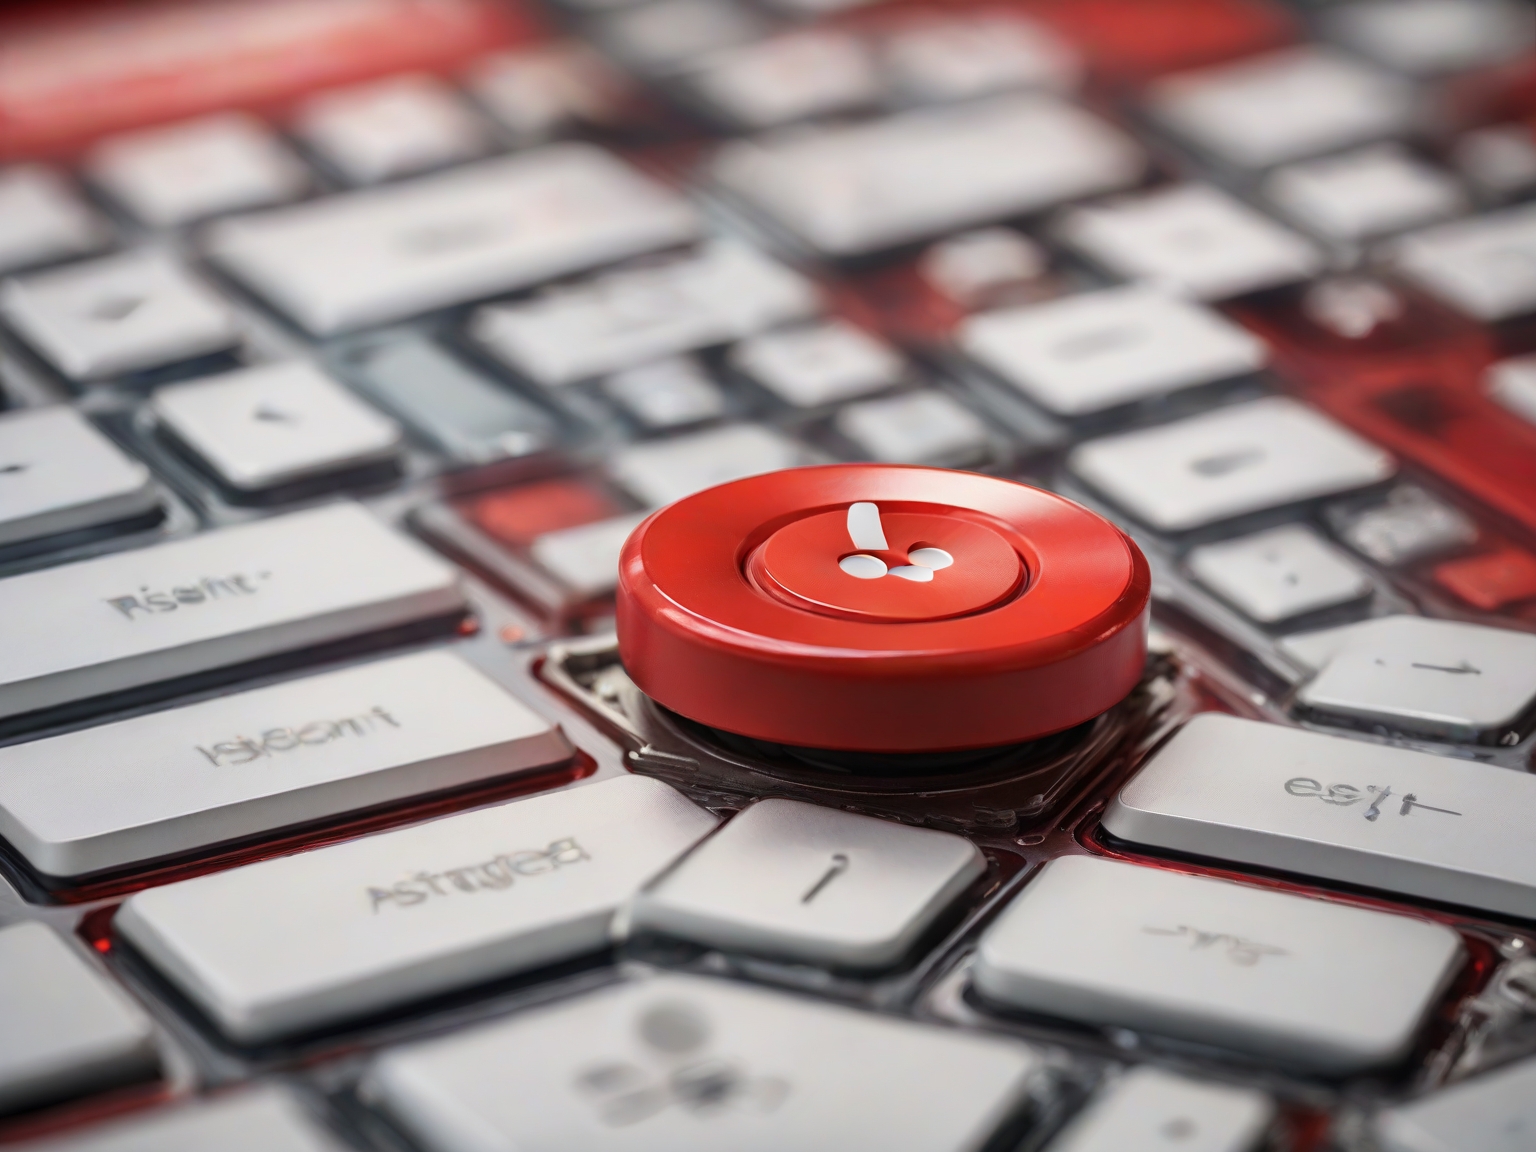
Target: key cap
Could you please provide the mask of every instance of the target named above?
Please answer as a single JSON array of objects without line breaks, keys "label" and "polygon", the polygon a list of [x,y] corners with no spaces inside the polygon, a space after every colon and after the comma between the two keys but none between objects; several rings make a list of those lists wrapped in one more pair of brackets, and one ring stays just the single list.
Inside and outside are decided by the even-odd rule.
[{"label": "key cap", "polygon": [[229,487],[249,495],[316,476],[393,463],[403,445],[399,425],[361,402],[307,361],[293,361],[262,366],[162,388],[155,392],[150,407],[160,424]]},{"label": "key cap", "polygon": [[1468,207],[1467,199],[1450,175],[1416,158],[1398,145],[1385,144],[1337,156],[1303,162],[1278,169],[1263,184],[1264,195],[1292,221],[1324,239],[1343,244],[1357,244],[1411,228],[1422,227],[1463,213]]},{"label": "key cap", "polygon": [[1275,1116],[1275,1104],[1261,1092],[1229,1086],[1198,1082],[1146,1065],[1131,1069],[1100,1092],[1049,1147],[1049,1152],[1156,1152],[1252,1152]]},{"label": "key cap", "polygon": [[1141,177],[1146,159],[1136,144],[1095,117],[1047,96],[1017,96],[909,113],[863,124],[821,128],[725,145],[711,168],[716,181],[826,257],[849,257],[933,237],[941,233],[1037,211],[1074,198],[1130,186]]},{"label": "key cap", "polygon": [[624,542],[647,514],[635,513],[547,533],[535,539],[530,547],[532,558],[579,597],[590,598],[611,593],[617,584],[619,558]]},{"label": "key cap", "polygon": [[598,35],[610,45],[613,54],[639,72],[665,76],[708,54],[755,40],[768,33],[768,23],[760,13],[732,0],[668,0],[639,4],[627,1],[629,9],[605,20]]},{"label": "key cap", "polygon": [[1502,0],[1357,0],[1320,14],[1324,33],[1381,65],[1413,76],[1431,76],[1473,69],[1507,60],[1528,49],[1536,38],[1536,26],[1527,7]]},{"label": "key cap", "polygon": [[473,158],[487,150],[488,141],[484,126],[448,85],[428,75],[404,74],[358,86],[326,92],[309,100],[298,112],[294,130],[320,156],[351,183],[365,184]]},{"label": "key cap", "polygon": [[1489,396],[1507,410],[1532,425],[1536,425],[1536,354],[1503,360],[1490,367],[1485,375],[1485,387]]},{"label": "key cap", "polygon": [[1522,123],[1477,129],[1463,134],[1452,148],[1451,157],[1458,172],[1485,196],[1496,202],[1514,199],[1536,188],[1536,134]]},{"label": "key cap", "polygon": [[784,402],[800,408],[819,407],[867,395],[896,385],[906,370],[902,359],[885,344],[845,321],[833,320],[817,325],[761,334],[739,343],[731,352],[729,363]]},{"label": "key cap", "polygon": [[1405,237],[1392,245],[1388,253],[1397,270],[1443,301],[1478,321],[1495,322],[1516,318],[1536,310],[1536,205],[1524,205],[1475,218],[1441,225]]},{"label": "key cap", "polygon": [[1367,576],[1305,526],[1290,525],[1194,549],[1185,561],[1193,577],[1258,623],[1276,624],[1300,615],[1361,600],[1372,592],[1372,585]]},{"label": "key cap", "polygon": [[229,349],[239,341],[239,328],[227,305],[162,252],[141,249],[13,280],[0,285],[0,313],[32,346],[64,374],[79,381],[92,381],[173,363]]},{"label": "key cap", "polygon": [[582,125],[602,125],[620,116],[620,106],[625,99],[624,82],[596,51],[580,43],[553,43],[496,54],[479,62],[464,79],[474,97],[508,133],[520,142],[532,143]]},{"label": "key cap", "polygon": [[0,833],[38,871],[50,877],[73,877],[116,869],[416,796],[561,765],[575,752],[559,728],[540,717],[458,656],[436,650],[284,682],[45,739],[0,748]]},{"label": "key cap", "polygon": [[0,717],[8,717],[464,611],[456,570],[385,526],[359,506],[344,503],[218,530],[149,548],[110,555],[0,580],[0,618],[8,619],[8,643],[0,654]]},{"label": "key cap", "polygon": [[470,333],[498,358],[545,387],[558,387],[600,374],[637,366],[658,358],[746,337],[764,328],[813,315],[819,308],[819,296],[808,280],[744,245],[730,241],[713,241],[694,254],[641,268],[618,271],[533,301],[483,308],[473,319]]},{"label": "key cap", "polygon": [[149,516],[160,508],[159,492],[147,467],[129,457],[77,412],[62,406],[16,411],[0,417],[0,546]]},{"label": "key cap", "polygon": [[986,869],[985,858],[971,842],[950,833],[917,828],[792,800],[769,798],[750,805],[636,900],[631,915],[632,932],[654,931],[732,951],[763,954],[806,963],[845,968],[879,969],[895,965],[908,955],[920,937]]},{"label": "key cap", "polygon": [[1395,135],[1410,129],[1416,110],[1413,88],[1400,79],[1327,47],[1297,47],[1165,78],[1153,84],[1147,100],[1150,113],[1175,133],[1227,164],[1250,169],[1267,167]]},{"label": "key cap", "polygon": [[987,428],[980,418],[946,394],[929,388],[895,396],[849,404],[840,409],[833,420],[833,427],[862,451],[868,459],[884,462],[949,467],[960,467],[974,462],[990,449]]},{"label": "key cap", "polygon": [[543,967],[607,948],[612,915],[643,883],[709,830],[716,818],[652,778],[623,776],[587,786],[499,805],[136,893],[119,911],[115,928],[236,1042],[253,1043],[316,1029],[451,990]]},{"label": "key cap", "polygon": [[309,188],[310,176],[298,158],[253,116],[234,111],[111,138],[98,145],[86,158],[88,176],[145,223],[158,228],[176,227],[214,214],[277,203],[295,198]]},{"label": "key cap", "polygon": [[[623,984],[466,1031],[387,1052],[373,1067],[363,1090],[432,1152],[471,1152],[488,1146],[542,1152],[570,1149],[690,1152],[730,1148],[735,1152],[837,1152],[873,1147],[892,1152],[959,1152],[979,1148],[1014,1110],[1041,1062],[1029,1048],[995,1038],[930,1027],[719,980],[664,976]],[[519,1091],[509,1093],[501,1069],[513,1060],[521,1070]],[[517,1054],[539,1052],[537,1061],[523,1061]]]},{"label": "key cap", "polygon": [[606,396],[647,429],[656,430],[673,428],[716,418],[726,413],[726,400],[719,388],[693,358],[674,358],[618,372],[604,380],[602,387]]},{"label": "key cap", "polygon": [[318,336],[377,324],[507,291],[692,239],[699,223],[687,203],[604,152],[585,144],[556,145],[391,187],[361,192],[215,224],[205,233],[208,255]]},{"label": "key cap", "polygon": [[1479,532],[1471,518],[1416,486],[1400,485],[1390,490],[1385,501],[1362,508],[1336,507],[1325,510],[1325,516],[1337,537],[1355,551],[1382,566],[1397,567],[1435,554],[1457,550],[1476,541]]},{"label": "key cap", "polygon": [[1458,935],[1440,924],[1201,877],[1085,856],[1069,856],[1050,861],[982,936],[973,975],[976,992],[998,1005],[1104,1026],[1124,1027],[1221,1047],[1317,1072],[1340,1074],[1388,1064],[1408,1054],[1420,1024],[1464,957]]},{"label": "key cap", "polygon": [[1045,25],[1009,12],[981,12],[961,15],[925,14],[909,18],[890,33],[883,44],[883,65],[890,82],[907,97],[926,102],[960,100],[1018,88],[1069,92],[1079,87],[1084,67],[1076,51]]},{"label": "key cap", "polygon": [[1305,280],[1323,270],[1323,254],[1309,241],[1268,219],[1217,188],[1202,184],[1184,184],[1114,201],[1073,209],[1064,214],[1057,229],[1060,239],[1100,265],[1125,279],[1144,280],[1210,302]]},{"label": "key cap", "polygon": [[264,1085],[170,1107],[161,1107],[68,1135],[26,1146],[36,1152],[210,1152],[213,1148],[221,1152],[345,1152],[345,1146],[312,1119],[295,1097],[285,1089]]},{"label": "key cap", "polygon": [[1221,409],[1170,424],[1091,441],[1072,451],[1068,464],[1075,473],[1149,526],[1168,532],[1185,531],[1250,513],[1356,489],[1387,479],[1395,469],[1392,458],[1329,420],[1289,398],[1270,397]]},{"label": "key cap", "polygon": [[1494,612],[1536,597],[1536,556],[1522,549],[1507,547],[1495,551],[1437,565],[1432,572],[1434,582],[1463,601],[1485,611]]},{"label": "key cap", "polygon": [[1453,1085],[1407,1103],[1385,1108],[1373,1119],[1373,1133],[1382,1152],[1450,1152],[1462,1148],[1490,1152],[1517,1152],[1530,1148],[1536,1136],[1536,1061],[1529,1058]]},{"label": "key cap", "polygon": [[1061,415],[1080,416],[1189,387],[1252,374],[1265,366],[1270,354],[1263,342],[1212,310],[1147,286],[1133,285],[1080,294],[1036,305],[984,313],[964,321],[956,337],[960,349],[1039,405]]},{"label": "key cap", "polygon": [[1381,618],[1353,633],[1297,698],[1300,704],[1316,713],[1452,740],[1501,739],[1512,744],[1518,737],[1505,736],[1517,730],[1536,696],[1536,635],[1452,621],[1402,615]]},{"label": "key cap", "polygon": [[1504,768],[1215,714],[1201,714],[1189,722],[1108,805],[1102,823],[1111,834],[1128,842],[1244,865],[1275,870],[1526,918],[1536,909],[1536,869],[1527,850],[1529,815],[1536,807],[1536,778]]},{"label": "key cap", "polygon": [[706,57],[689,71],[688,84],[713,110],[741,129],[760,129],[874,105],[882,94],[875,63],[864,41],[851,34],[830,29],[809,29],[784,33],[738,47],[727,48]]},{"label": "key cap", "polygon": [[20,165],[0,170],[0,273],[93,251],[105,244],[109,236],[103,221],[80,200],[57,173],[39,165]]},{"label": "key cap", "polygon": [[31,1108],[153,1077],[159,1068],[153,1028],[147,1016],[121,991],[98,974],[46,925],[33,921],[0,928],[0,1114]]},{"label": "key cap", "polygon": [[614,455],[608,469],[615,480],[647,507],[660,507],[699,490],[734,479],[796,466],[808,462],[808,452],[780,433],[758,425],[739,424],[624,448]]},{"label": "key cap", "polygon": [[1040,245],[1011,228],[994,227],[973,230],[937,241],[924,252],[918,263],[918,272],[929,285],[965,308],[984,307],[1011,292],[1025,292],[1049,271],[1049,257]]}]

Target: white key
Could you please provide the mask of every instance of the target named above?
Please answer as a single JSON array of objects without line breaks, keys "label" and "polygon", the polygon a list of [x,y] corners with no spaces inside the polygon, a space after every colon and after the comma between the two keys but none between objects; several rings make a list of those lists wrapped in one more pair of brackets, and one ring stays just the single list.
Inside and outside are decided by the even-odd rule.
[{"label": "white key", "polygon": [[672,72],[705,55],[758,39],[767,31],[763,16],[732,0],[666,0],[636,4],[631,1],[627,10],[604,21],[601,35],[612,45],[613,53],[639,70],[660,73]]},{"label": "white key", "polygon": [[0,414],[0,546],[151,515],[161,505],[158,490],[147,467],[129,457],[77,412],[62,406]]},{"label": "white key", "polygon": [[255,492],[314,476],[391,461],[401,449],[401,430],[397,424],[360,401],[309,362],[297,361],[261,366],[156,390],[150,406],[157,420],[230,486],[244,492]]},{"label": "white key", "polygon": [[692,239],[699,225],[693,210],[680,198],[604,152],[587,145],[557,145],[407,183],[217,223],[207,231],[209,255],[318,336],[380,323],[506,291]]},{"label": "white key", "polygon": [[0,929],[0,1114],[51,1103],[86,1092],[98,1091],[154,1076],[159,1064],[152,1025],[142,1010],[92,968],[51,929],[39,922],[22,922]]},{"label": "white key", "polygon": [[1190,1080],[1145,1064],[1126,1072],[1095,1096],[1080,1115],[1048,1147],[1053,1152],[1253,1152],[1277,1111],[1272,1100],[1259,1091]]},{"label": "white key", "polygon": [[986,870],[985,858],[971,842],[951,833],[923,829],[792,800],[769,798],[751,804],[637,899],[631,913],[631,932],[654,931],[732,951],[763,954],[801,962],[847,968],[882,968],[901,962],[927,928]]},{"label": "white key", "polygon": [[989,296],[1010,290],[1025,288],[1049,271],[1049,257],[1040,245],[1013,229],[999,226],[972,230],[935,242],[921,256],[917,271],[933,287],[967,309],[985,304]]},{"label": "white key", "polygon": [[1320,14],[1325,33],[1384,66],[1412,75],[1431,76],[1485,66],[1517,56],[1536,42],[1536,22],[1528,6],[1511,0],[1354,0]]},{"label": "white key", "polygon": [[45,876],[72,877],[113,869],[429,793],[568,762],[574,751],[558,727],[534,713],[483,674],[450,652],[425,652],[286,682],[41,740],[0,748],[0,827],[9,843]]},{"label": "white key", "polygon": [[1525,205],[1473,219],[1441,225],[1403,238],[1392,246],[1391,255],[1398,269],[1427,290],[1474,319],[1492,323],[1536,312],[1536,205]]},{"label": "white key", "polygon": [[1468,206],[1467,198],[1450,175],[1420,160],[1396,144],[1384,144],[1338,156],[1312,160],[1281,168],[1269,176],[1262,187],[1266,197],[1293,221],[1324,239],[1347,244],[1360,243],[1395,232],[1431,224],[1461,214]]},{"label": "white key", "polygon": [[1477,188],[1495,200],[1511,199],[1536,188],[1536,134],[1524,124],[1507,124],[1478,129],[1463,134],[1452,148],[1451,156],[1457,170]]},{"label": "white key", "polygon": [[639,887],[714,826],[715,818],[654,778],[621,776],[596,784],[499,805],[140,892],[123,904],[115,926],[234,1040],[249,1043],[305,1031],[436,994],[600,951],[608,945],[612,915]]},{"label": "white key", "polygon": [[1103,827],[1122,840],[1235,864],[1267,868],[1523,918],[1536,914],[1536,865],[1528,849],[1528,828],[1536,813],[1536,779],[1524,772],[1211,713],[1199,714],[1165,745],[1107,807]]},{"label": "white key", "polygon": [[1129,186],[1141,176],[1146,161],[1139,147],[1121,133],[1084,111],[1045,96],[998,97],[952,108],[922,110],[863,124],[808,130],[726,145],[713,165],[713,175],[726,188],[783,225],[824,256],[851,256],[925,239],[947,231],[1045,209],[1068,199]]},{"label": "white key", "polygon": [[1529,355],[1499,362],[1490,367],[1485,375],[1486,389],[1490,397],[1507,410],[1532,425],[1536,425],[1536,356]]},{"label": "white key", "polygon": [[65,374],[77,380],[90,381],[181,361],[231,348],[239,340],[239,330],[231,310],[212,292],[160,251],[129,252],[9,281],[0,286],[0,312],[29,343]]},{"label": "white key", "polygon": [[91,252],[104,245],[109,237],[105,225],[53,170],[37,165],[23,165],[0,169],[0,273],[51,260]]},{"label": "white key", "polygon": [[879,99],[881,90],[874,62],[863,40],[849,33],[828,29],[814,29],[790,32],[708,55],[691,70],[687,82],[712,108],[743,129],[765,128],[871,105]]},{"label": "white key", "polygon": [[1226,162],[1244,168],[1262,168],[1394,135],[1410,128],[1416,110],[1414,89],[1402,80],[1326,47],[1299,47],[1169,77],[1155,83],[1149,93],[1149,109],[1158,120],[1200,148]]},{"label": "white key", "polygon": [[874,460],[889,463],[918,464],[941,467],[956,467],[975,461],[989,449],[988,429],[981,419],[944,392],[928,389],[846,405],[835,415],[832,426]]},{"label": "white key", "polygon": [[[1041,1062],[1028,1048],[996,1038],[939,1029],[720,980],[665,976],[623,984],[467,1031],[388,1052],[376,1063],[363,1088],[430,1152],[468,1152],[515,1147],[520,1152],[714,1152],[834,1152],[877,1148],[885,1152],[969,1152],[980,1147],[1018,1103]],[[508,1091],[502,1068],[519,1067],[518,1091]]]},{"label": "white key", "polygon": [[1252,374],[1265,366],[1270,354],[1264,342],[1208,308],[1146,286],[1130,285],[1067,297],[1046,303],[980,314],[965,321],[955,336],[960,349],[1047,410],[1063,415],[1080,416],[1185,388]]},{"label": "white key", "polygon": [[530,551],[535,561],[579,596],[589,598],[611,593],[617,585],[619,558],[624,542],[648,513],[635,513],[551,532],[538,537],[531,544]]},{"label": "white key", "polygon": [[472,158],[486,151],[488,140],[484,125],[452,89],[438,79],[424,75],[400,75],[358,86],[326,92],[309,100],[298,112],[294,131],[351,183],[365,184]]},{"label": "white key", "polygon": [[91,178],[131,211],[139,220],[156,227],[174,227],[214,214],[291,200],[307,190],[311,178],[301,162],[255,116],[232,112],[114,137],[96,146],[87,158],[86,167]]},{"label": "white key", "polygon": [[1328,517],[1336,535],[1353,550],[1383,566],[1394,567],[1438,553],[1452,551],[1474,543],[1479,536],[1477,525],[1469,516],[1414,485],[1398,485],[1390,491],[1385,501],[1360,509],[1329,509]]},{"label": "white key", "polygon": [[1356,631],[1301,692],[1297,701],[1316,712],[1454,740],[1502,736],[1506,741],[1536,697],[1536,635],[1492,627],[1405,615],[1383,617]]},{"label": "white key", "polygon": [[1313,243],[1264,216],[1219,189],[1205,184],[1186,184],[1068,211],[1059,223],[1058,234],[1067,243],[1112,272],[1130,279],[1147,280],[1178,292],[1213,301],[1280,286],[1311,277],[1324,269],[1323,254]]},{"label": "white key", "polygon": [[[1222,1047],[1316,1071],[1339,1074],[1392,1063],[1408,1053],[1421,1023],[1464,957],[1459,936],[1440,924],[1218,880],[1086,856],[1067,856],[1050,861],[982,936],[972,979],[978,993],[999,1005],[1105,1026],[1124,1027]],[[1234,776],[1246,763],[1227,764]]]},{"label": "white key", "polygon": [[1067,92],[1079,87],[1084,65],[1075,50],[1043,24],[1008,12],[984,12],[952,16],[920,15],[897,26],[884,41],[882,54],[884,69],[891,83],[904,95],[917,100],[934,102],[965,99],[1012,89],[1025,88]]},{"label": "white key", "polygon": [[606,395],[646,428],[655,430],[678,427],[720,417],[726,412],[725,396],[696,360],[676,358],[625,370],[604,379],[602,387]]},{"label": "white key", "polygon": [[1526,1152],[1536,1140],[1536,1061],[1529,1058],[1458,1083],[1411,1102],[1383,1109],[1373,1120],[1373,1133],[1381,1152],[1456,1152],[1459,1148],[1484,1152]]},{"label": "white key", "polygon": [[743,244],[716,240],[694,254],[641,268],[614,272],[528,302],[480,309],[471,324],[471,333],[496,356],[545,387],[557,387],[685,351],[739,339],[767,327],[810,316],[818,310],[821,298],[809,280]]},{"label": "white key", "polygon": [[730,363],[784,402],[800,408],[813,408],[863,396],[898,384],[906,368],[902,360],[889,346],[843,320],[831,320],[818,325],[762,334],[739,343],[731,352]]},{"label": "white key", "polygon": [[594,50],[580,43],[559,43],[498,53],[477,63],[465,79],[469,90],[505,130],[520,142],[539,141],[581,123],[604,123],[617,115],[623,96],[622,81]]},{"label": "white key", "polygon": [[1072,470],[1134,516],[1156,529],[1175,533],[1255,512],[1364,487],[1387,479],[1396,469],[1390,456],[1295,400],[1270,397],[1217,410],[1174,423],[1091,441],[1072,451],[1068,461]]},{"label": "white key", "polygon": [[1265,624],[1277,623],[1303,614],[1360,600],[1371,592],[1372,585],[1367,576],[1305,526],[1290,525],[1195,549],[1187,556],[1186,566],[1197,580],[1252,619]]},{"label": "white key", "polygon": [[346,1146],[318,1125],[290,1093],[268,1085],[232,1094],[223,1094],[171,1107],[159,1107],[58,1138],[27,1145],[28,1152],[212,1152],[346,1152]]},{"label": "white key", "polygon": [[613,478],[646,506],[659,507],[703,489],[748,476],[808,463],[808,455],[799,445],[772,429],[744,423],[659,441],[631,446],[618,451],[608,467]]},{"label": "white key", "polygon": [[149,548],[110,555],[0,580],[0,617],[8,621],[7,645],[0,652],[0,717],[11,716],[462,611],[465,603],[455,570],[355,505],[345,503],[218,530]]}]

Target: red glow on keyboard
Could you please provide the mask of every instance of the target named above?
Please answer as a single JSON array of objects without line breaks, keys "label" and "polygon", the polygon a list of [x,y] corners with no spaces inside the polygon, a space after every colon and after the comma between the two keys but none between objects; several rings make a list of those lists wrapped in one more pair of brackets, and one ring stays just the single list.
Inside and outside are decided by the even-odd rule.
[{"label": "red glow on keyboard", "polygon": [[612,497],[595,484],[581,479],[563,478],[537,482],[512,488],[498,489],[456,502],[456,508],[476,527],[505,544],[520,547],[526,546],[543,534],[608,518],[623,511]]}]

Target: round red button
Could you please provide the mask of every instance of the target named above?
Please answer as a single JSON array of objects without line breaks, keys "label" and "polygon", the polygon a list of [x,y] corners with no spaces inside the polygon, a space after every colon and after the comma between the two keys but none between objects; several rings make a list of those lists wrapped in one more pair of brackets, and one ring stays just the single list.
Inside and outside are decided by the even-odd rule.
[{"label": "round red button", "polygon": [[1108,709],[1127,694],[1142,675],[1150,581],[1145,559],[1125,534],[1091,511],[1044,490],[977,474],[893,465],[827,465],[751,477],[699,492],[653,514],[628,538],[619,567],[618,632],[624,666],[641,689],[666,707],[700,723],[757,739],[812,748],[882,752],[942,751],[1022,742],[1069,728]]}]

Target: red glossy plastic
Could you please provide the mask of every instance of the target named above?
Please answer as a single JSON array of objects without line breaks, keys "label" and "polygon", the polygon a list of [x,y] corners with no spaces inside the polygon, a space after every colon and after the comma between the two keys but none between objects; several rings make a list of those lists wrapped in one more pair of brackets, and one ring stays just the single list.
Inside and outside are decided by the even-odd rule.
[{"label": "red glossy plastic", "polygon": [[[815,748],[880,752],[938,751],[1012,744],[1067,729],[1105,711],[1128,693],[1143,673],[1150,578],[1145,558],[1127,537],[1103,518],[1053,493],[978,474],[893,465],[826,465],[747,478],[690,496],[650,516],[630,537],[621,557],[617,617],[620,650],[629,675],[654,700],[694,721],[757,739]],[[846,533],[847,509],[859,501],[878,505],[890,548],[873,554],[895,567],[920,546],[943,548],[955,561],[921,584],[895,575],[858,579],[840,570],[840,559],[859,550]]]}]

